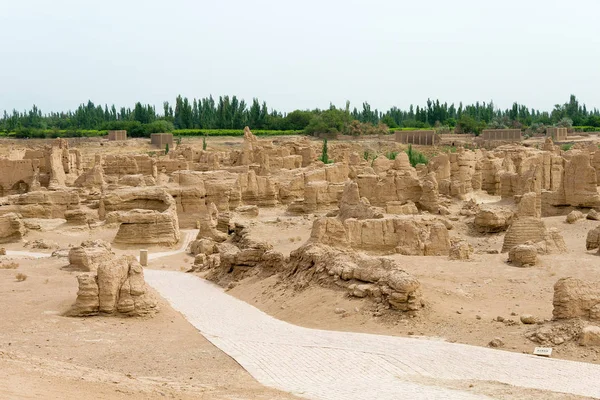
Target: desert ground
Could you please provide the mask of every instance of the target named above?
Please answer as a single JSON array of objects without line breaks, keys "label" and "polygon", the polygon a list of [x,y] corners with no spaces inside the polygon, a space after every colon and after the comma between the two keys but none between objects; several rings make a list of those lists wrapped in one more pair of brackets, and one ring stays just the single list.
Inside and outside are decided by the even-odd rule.
[{"label": "desert ground", "polygon": [[[387,137],[327,141],[329,160],[324,160],[322,139],[299,137],[256,138],[248,129],[244,137],[209,138],[205,149],[202,138],[176,138],[167,154],[147,139],[0,140],[0,266],[0,369],[4,378],[0,384],[0,398],[69,398],[288,399],[312,396],[265,386],[238,361],[209,341],[186,317],[145,280],[143,270],[173,271],[207,280],[224,292],[279,320],[302,327],[474,345],[504,352],[532,354],[536,347],[552,347],[552,358],[600,365],[600,214],[600,138],[594,135],[571,138],[572,147],[565,149],[546,138],[531,138],[518,143],[467,143],[463,145],[410,146],[428,157],[428,164],[411,165],[406,146]],[[600,392],[556,391],[496,382],[458,380],[441,386],[490,398],[600,398]],[[147,261],[139,254],[142,249],[150,253]],[[422,380],[421,385],[440,386]]]}]

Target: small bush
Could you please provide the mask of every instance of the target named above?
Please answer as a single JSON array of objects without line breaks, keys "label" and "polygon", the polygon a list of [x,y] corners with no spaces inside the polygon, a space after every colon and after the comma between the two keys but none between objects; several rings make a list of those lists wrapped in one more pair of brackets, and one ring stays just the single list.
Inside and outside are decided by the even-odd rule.
[{"label": "small bush", "polygon": [[409,145],[408,150],[406,150],[406,152],[408,156],[410,164],[414,167],[419,164],[428,164],[428,160],[426,156],[422,153],[416,150],[413,150],[412,145]]},{"label": "small bush", "polygon": [[395,160],[397,156],[398,152],[396,151],[391,151],[386,153],[386,157],[390,160]]},{"label": "small bush", "polygon": [[569,151],[573,146],[573,144],[571,143],[567,143],[569,144],[565,144],[561,145],[561,150],[565,151]]},{"label": "small bush", "polygon": [[21,282],[25,281],[27,279],[27,275],[26,275],[22,273],[17,273],[15,277],[16,281]]},{"label": "small bush", "polygon": [[456,153],[457,149],[456,146],[445,146],[442,150],[442,152],[447,153]]},{"label": "small bush", "polygon": [[4,263],[0,264],[0,269],[15,269],[19,268],[19,264],[15,262],[12,262],[8,263]]},{"label": "small bush", "polygon": [[[174,135],[189,136],[243,136],[244,132],[243,129],[180,129],[172,131]],[[252,130],[252,133],[257,136],[273,136],[296,135],[300,135],[304,133],[303,131],[293,130]]]},{"label": "small bush", "polygon": [[333,160],[329,159],[328,154],[328,144],[327,139],[324,139],[323,141],[322,154],[320,158],[318,159],[321,161],[325,164],[330,164],[334,162]]}]

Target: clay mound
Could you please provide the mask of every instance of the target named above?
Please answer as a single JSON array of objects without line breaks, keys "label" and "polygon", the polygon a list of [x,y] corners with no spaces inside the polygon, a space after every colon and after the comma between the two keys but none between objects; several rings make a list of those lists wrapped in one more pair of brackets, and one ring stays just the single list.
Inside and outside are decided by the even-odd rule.
[{"label": "clay mound", "polygon": [[97,216],[98,214],[96,210],[85,208],[77,208],[79,209],[69,210],[65,211],[64,215],[67,223],[75,225],[89,225],[90,223],[97,222],[98,218]]},{"label": "clay mound", "polygon": [[586,249],[589,250],[593,250],[600,247],[600,225],[595,228],[589,231],[586,238]]},{"label": "clay mound", "polygon": [[369,202],[368,199],[360,197],[358,186],[356,182],[351,181],[346,183],[339,204],[339,219],[344,220],[349,218],[364,219],[382,218],[383,214],[382,210],[376,207],[372,207]]},{"label": "clay mound", "polygon": [[541,204],[539,204],[540,196],[534,192],[530,192],[521,196],[518,206],[518,211],[505,235],[502,250],[502,252],[506,252],[518,245],[528,242],[532,242],[537,248],[539,253],[566,252],[566,245],[563,238],[555,227],[548,230],[541,218]]},{"label": "clay mound", "polygon": [[399,201],[391,201],[386,203],[386,211],[388,214],[405,215],[415,215],[419,214],[418,208],[416,206],[412,201],[405,202]]},{"label": "clay mound", "polygon": [[180,233],[175,200],[165,189],[157,187],[147,187],[143,188],[134,188],[120,189],[104,195],[100,202],[99,211],[100,218],[109,221],[120,223],[119,229],[114,240],[115,243],[136,244],[157,244],[172,245],[180,241]]},{"label": "clay mound", "polygon": [[66,190],[48,191],[34,191],[23,194],[8,197],[8,204],[2,206],[2,211],[14,212],[21,214],[23,218],[38,218],[43,219],[64,218],[64,214],[67,210],[79,206],[80,200],[79,195],[75,191],[64,189]]},{"label": "clay mound", "polygon": [[457,240],[451,239],[451,247],[449,253],[449,260],[470,260],[474,252],[472,245],[465,240]]},{"label": "clay mound", "polygon": [[[587,219],[592,220],[600,220],[600,213],[594,209],[591,209],[588,213],[586,217]],[[600,152],[599,153],[600,155]]]},{"label": "clay mound", "polygon": [[474,224],[476,230],[481,233],[495,233],[507,230],[511,223],[513,218],[513,212],[505,209],[494,209],[491,208],[487,209],[482,209],[475,215]]},{"label": "clay mound", "polygon": [[514,221],[509,228],[505,236],[503,245],[502,252],[506,252],[515,246],[529,241],[536,242],[544,241],[546,229],[545,225],[541,219],[530,217],[525,218],[520,218]]},{"label": "clay mound", "polygon": [[210,239],[202,239],[192,242],[191,249],[196,255],[193,271],[209,271],[204,277],[223,286],[243,278],[250,274],[260,273],[269,276],[284,268],[284,258],[282,254],[272,250],[272,246],[268,243],[252,239],[249,234],[246,227],[242,224],[236,223],[233,235],[226,242],[218,243]]},{"label": "clay mound", "polygon": [[100,188],[105,187],[106,183],[104,179],[104,174],[102,166],[97,162],[93,167],[79,176],[75,181],[73,186],[91,189],[96,188]]},{"label": "clay mound", "polygon": [[553,319],[559,319],[582,318],[592,320],[600,320],[600,282],[589,282],[573,278],[562,278],[554,285],[553,312]]},{"label": "clay mound", "polygon": [[15,213],[9,213],[0,216],[0,243],[5,243],[19,241],[22,239],[26,231],[25,226],[22,220],[20,215]]},{"label": "clay mound", "polygon": [[508,262],[518,267],[523,267],[534,266],[537,262],[537,247],[533,243],[529,242],[527,243],[518,245],[511,248],[509,252],[508,258]]},{"label": "clay mound", "polygon": [[583,213],[581,211],[575,210],[569,213],[566,218],[566,222],[570,224],[576,223],[579,220],[584,218],[585,217]]},{"label": "clay mound", "polygon": [[82,242],[80,246],[71,248],[68,253],[69,263],[68,269],[77,271],[88,272],[96,272],[98,265],[113,258],[114,254],[111,250],[111,245],[105,241],[97,239],[99,240],[87,241]]},{"label": "clay mound", "polygon": [[394,260],[378,257],[372,257],[352,252],[343,251],[315,243],[309,243],[290,253],[290,259],[285,274],[286,280],[291,280],[296,288],[300,290],[314,282],[323,285],[334,285],[346,288],[350,296],[362,298],[367,297],[387,305],[391,308],[396,310],[414,313],[421,309],[423,305],[418,280],[403,270]]},{"label": "clay mound", "polygon": [[389,218],[358,220],[353,218],[342,221],[336,218],[326,217],[315,220],[311,234],[311,242],[324,244],[340,248],[348,248],[378,251],[394,252],[406,255],[424,255],[428,256],[449,255],[450,241],[448,230],[445,224],[437,218]]},{"label": "clay mound", "polygon": [[561,253],[567,251],[564,240],[556,228],[547,229],[543,221],[539,218],[528,217],[524,218],[519,218],[514,221],[509,228],[504,238],[502,253],[507,252],[515,246],[529,242],[535,243],[539,253],[551,253],[556,252]]},{"label": "clay mound", "polygon": [[[218,242],[223,242],[228,239],[228,234],[223,231],[219,230],[220,215],[225,213],[219,213],[216,206],[212,202],[207,208],[207,212],[205,216],[197,222],[198,224],[199,231],[195,240],[208,239]],[[221,219],[221,229],[225,228],[225,224],[229,224],[228,219],[227,222]]]},{"label": "clay mound", "polygon": [[132,255],[118,258],[111,258],[101,263],[98,267],[97,274],[82,274],[77,277],[79,282],[79,289],[75,303],[67,314],[71,316],[87,316],[100,314],[114,315],[121,314],[132,316],[150,315],[158,311],[156,301],[148,291],[144,278],[142,267]]}]

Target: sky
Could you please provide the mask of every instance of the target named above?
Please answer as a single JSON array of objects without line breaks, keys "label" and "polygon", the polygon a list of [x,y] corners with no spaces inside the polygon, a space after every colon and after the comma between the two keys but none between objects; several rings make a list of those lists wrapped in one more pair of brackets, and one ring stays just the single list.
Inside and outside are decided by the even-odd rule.
[{"label": "sky", "polygon": [[555,104],[567,102],[571,93],[590,108],[600,106],[600,1],[596,0],[412,0],[288,0],[161,0],[112,0],[92,1],[70,0],[0,0],[0,110],[23,110],[35,104],[44,112],[73,109],[91,99],[94,103],[133,107],[136,101],[161,107],[164,100],[172,102],[179,93],[188,99],[231,94],[250,102],[255,97],[280,111],[344,106],[347,99],[360,110],[363,100],[382,111],[394,106],[424,105],[428,98],[459,104],[493,100],[499,108],[509,108],[515,101],[537,109],[551,110]]}]

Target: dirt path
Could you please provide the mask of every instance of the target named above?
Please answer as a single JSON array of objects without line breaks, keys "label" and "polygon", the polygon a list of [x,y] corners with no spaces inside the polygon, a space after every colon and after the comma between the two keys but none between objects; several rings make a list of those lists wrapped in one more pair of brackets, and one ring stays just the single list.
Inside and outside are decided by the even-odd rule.
[{"label": "dirt path", "polygon": [[[492,397],[509,398],[567,398],[554,392],[593,397],[600,396],[600,366],[561,360],[539,358],[532,356],[439,341],[309,329],[289,324],[275,319],[246,303],[229,296],[219,288],[193,275],[170,271],[146,270],[146,280],[214,344],[235,359],[262,384],[314,399],[395,399],[400,398],[423,399],[471,399]],[[514,386],[509,394],[505,393],[507,384]]]}]

